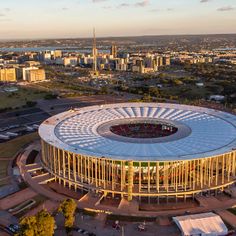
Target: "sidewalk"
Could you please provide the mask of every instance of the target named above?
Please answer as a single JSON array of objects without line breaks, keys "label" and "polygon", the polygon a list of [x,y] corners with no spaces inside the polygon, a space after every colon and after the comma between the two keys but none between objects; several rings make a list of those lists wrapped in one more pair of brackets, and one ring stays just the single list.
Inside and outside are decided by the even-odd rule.
[{"label": "sidewalk", "polygon": [[215,211],[223,220],[229,224],[234,228],[236,229],[236,215],[233,214],[227,210],[218,210],[216,211]]}]

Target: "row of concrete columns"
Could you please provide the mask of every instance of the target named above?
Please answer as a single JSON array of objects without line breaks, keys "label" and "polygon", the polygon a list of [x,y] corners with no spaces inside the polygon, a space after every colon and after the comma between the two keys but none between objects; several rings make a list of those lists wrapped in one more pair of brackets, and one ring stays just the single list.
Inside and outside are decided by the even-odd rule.
[{"label": "row of concrete columns", "polygon": [[106,193],[119,194],[123,196],[127,196],[130,201],[133,196],[171,196],[186,193],[191,194],[206,189],[215,189],[218,187],[224,186],[233,182],[236,174],[236,150],[222,155],[194,160],[176,161],[153,161],[139,162],[131,160],[114,160],[106,158],[99,158],[75,154],[57,148],[43,141],[42,142],[42,161],[44,165],[51,173],[55,175],[59,182],[66,184],[75,188],[84,188],[88,190],[102,191]]}]

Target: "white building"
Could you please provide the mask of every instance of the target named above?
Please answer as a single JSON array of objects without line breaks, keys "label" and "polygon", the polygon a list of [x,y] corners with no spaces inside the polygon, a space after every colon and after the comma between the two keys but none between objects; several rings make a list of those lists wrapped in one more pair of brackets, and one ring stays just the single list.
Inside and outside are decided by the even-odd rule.
[{"label": "white building", "polygon": [[206,213],[193,215],[184,215],[186,216],[173,217],[174,222],[175,222],[181,231],[182,235],[183,236],[223,236],[228,234],[228,230],[221,218],[217,215],[211,212],[210,213]]}]

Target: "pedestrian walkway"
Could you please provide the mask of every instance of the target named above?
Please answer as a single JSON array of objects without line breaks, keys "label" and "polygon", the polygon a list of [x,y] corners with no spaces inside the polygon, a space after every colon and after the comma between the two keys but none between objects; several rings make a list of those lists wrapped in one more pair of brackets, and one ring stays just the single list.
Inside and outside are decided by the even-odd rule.
[{"label": "pedestrian walkway", "polygon": [[226,222],[231,225],[235,230],[236,228],[236,215],[233,214],[227,210],[216,210],[215,212]]},{"label": "pedestrian walkway", "polygon": [[206,197],[204,196],[198,196],[200,197],[196,197],[196,200],[199,202],[200,206],[206,207],[206,208],[210,207],[217,208],[220,204],[221,206],[221,201],[220,201],[216,198],[213,196]]},{"label": "pedestrian walkway", "polygon": [[15,206],[38,195],[38,193],[34,191],[30,188],[26,188],[26,189],[19,191],[7,197],[0,200],[0,209],[6,210]]},{"label": "pedestrian walkway", "polygon": [[46,201],[38,206],[27,212],[24,216],[32,216],[36,214],[38,212],[44,209],[51,213],[55,213],[53,212],[56,211],[58,209],[59,205],[59,204],[60,203],[56,202],[50,200],[46,200]]}]

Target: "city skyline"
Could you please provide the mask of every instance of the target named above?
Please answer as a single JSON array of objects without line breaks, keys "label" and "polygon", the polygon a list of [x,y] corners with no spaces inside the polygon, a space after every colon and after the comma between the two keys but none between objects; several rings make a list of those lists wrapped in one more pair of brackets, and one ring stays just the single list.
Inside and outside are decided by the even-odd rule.
[{"label": "city skyline", "polygon": [[37,1],[21,0],[23,1],[12,0],[0,3],[0,39],[31,39],[38,38],[67,38],[71,37],[76,38],[91,37],[92,28],[95,27],[97,32],[97,37],[120,36],[164,35],[187,34],[222,34],[235,33],[236,25],[236,4],[234,0],[229,0],[226,2],[222,0],[192,0],[194,1],[180,0],[157,1],[151,0],[132,0],[128,1],[116,0],[72,0],[68,1],[64,0],[55,1],[55,0],[49,2],[45,0]]}]

